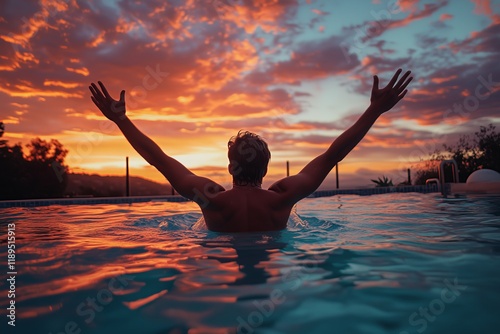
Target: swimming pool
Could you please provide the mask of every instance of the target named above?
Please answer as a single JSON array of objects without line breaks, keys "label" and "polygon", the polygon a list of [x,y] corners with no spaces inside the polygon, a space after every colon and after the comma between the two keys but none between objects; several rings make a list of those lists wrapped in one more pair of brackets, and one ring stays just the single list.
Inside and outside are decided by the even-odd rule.
[{"label": "swimming pool", "polygon": [[500,303],[500,197],[443,198],[436,194],[411,193],[364,196],[347,195],[309,199],[299,202],[297,215],[291,217],[288,230],[273,233],[232,235],[192,228],[201,215],[194,203],[157,202],[126,204],[58,205],[27,208],[0,209],[3,263],[7,262],[7,230],[15,224],[15,298],[5,298],[10,284],[2,280],[2,308],[5,312],[11,300],[15,300],[15,331],[7,323],[10,318],[2,316],[2,333],[185,333],[259,333],[496,333],[500,325],[498,310]]}]

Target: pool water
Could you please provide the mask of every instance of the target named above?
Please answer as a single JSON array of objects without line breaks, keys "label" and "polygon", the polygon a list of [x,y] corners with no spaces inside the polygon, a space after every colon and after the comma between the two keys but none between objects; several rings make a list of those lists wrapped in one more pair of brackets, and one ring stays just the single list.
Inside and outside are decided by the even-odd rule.
[{"label": "pool water", "polygon": [[285,231],[259,234],[221,234],[208,231],[197,223],[201,214],[194,203],[155,202],[113,205],[59,205],[30,208],[9,208],[0,210],[3,264],[7,262],[7,226],[14,223],[16,236],[15,327],[9,326],[4,312],[8,306],[6,278],[2,283],[2,333],[328,333],[498,333],[500,294],[500,197],[443,198],[435,194],[410,193],[363,196],[348,195],[302,200]]}]

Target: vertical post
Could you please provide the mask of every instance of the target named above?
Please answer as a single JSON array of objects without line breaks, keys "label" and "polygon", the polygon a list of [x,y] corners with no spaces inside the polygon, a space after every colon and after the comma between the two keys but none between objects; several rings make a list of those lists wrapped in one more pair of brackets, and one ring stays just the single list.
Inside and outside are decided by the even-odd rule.
[{"label": "vertical post", "polygon": [[338,162],[335,166],[336,176],[336,189],[339,189],[339,182],[338,167]]},{"label": "vertical post", "polygon": [[411,173],[409,168],[407,169],[408,181],[408,185],[411,185]]},{"label": "vertical post", "polygon": [[286,164],[286,174],[288,178],[289,175],[289,162],[287,159]]},{"label": "vertical post", "polygon": [[128,197],[130,196],[129,179],[129,157],[126,157],[126,197]]}]

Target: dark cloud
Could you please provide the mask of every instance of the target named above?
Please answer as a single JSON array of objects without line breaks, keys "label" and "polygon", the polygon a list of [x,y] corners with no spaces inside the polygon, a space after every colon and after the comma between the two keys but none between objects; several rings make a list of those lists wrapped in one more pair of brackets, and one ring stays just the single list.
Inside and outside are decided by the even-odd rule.
[{"label": "dark cloud", "polygon": [[399,19],[392,19],[393,15],[399,14],[402,10],[397,5],[389,10],[386,10],[381,13],[372,12],[373,20],[364,22],[360,24],[354,25],[344,28],[346,32],[351,34],[354,33],[361,42],[365,43],[370,40],[381,36],[389,30],[407,26],[413,22],[430,16],[448,4],[448,0],[442,0],[437,3],[424,4],[422,9],[410,12],[405,18]]},{"label": "dark cloud", "polygon": [[342,50],[341,46],[343,39],[337,36],[332,36],[327,38],[314,41],[310,41],[299,44],[297,48],[293,50],[290,60],[280,62],[273,64],[269,71],[274,79],[279,82],[296,83],[302,80],[315,80],[346,73],[359,65],[359,60],[355,55],[350,57],[350,61],[346,62],[344,57],[346,56]]}]

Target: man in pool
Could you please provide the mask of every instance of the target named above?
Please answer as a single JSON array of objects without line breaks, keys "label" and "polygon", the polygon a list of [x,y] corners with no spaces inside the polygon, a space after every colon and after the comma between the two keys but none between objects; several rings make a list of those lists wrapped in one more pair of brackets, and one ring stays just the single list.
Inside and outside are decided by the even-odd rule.
[{"label": "man in pool", "polygon": [[233,178],[233,189],[226,190],[220,185],[207,178],[195,175],[177,160],[165,154],[158,145],[136,128],[126,114],[125,101],[125,91],[121,91],[120,100],[116,101],[111,97],[103,84],[98,82],[100,88],[93,82],[89,88],[92,94],[92,100],[105,116],[116,124],[133,147],[145,160],[161,172],[179,194],[194,201],[200,206],[208,229],[219,232],[250,232],[280,230],[286,228],[290,212],[295,204],[312,193],[317,189],[334,166],[339,162],[357,145],[380,116],[394,107],[407,93],[406,88],[412,79],[409,70],[398,80],[402,70],[399,69],[385,88],[379,89],[379,79],[375,75],[369,107],[352,126],[336,139],[326,151],[311,161],[298,174],[278,180],[266,190],[261,188],[262,181],[267,172],[268,163],[271,155],[265,142],[258,136],[252,133],[240,131],[236,137],[231,138],[228,144],[229,172]]}]

